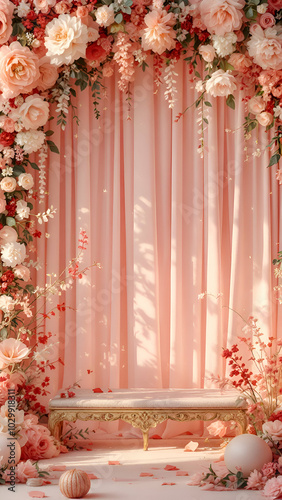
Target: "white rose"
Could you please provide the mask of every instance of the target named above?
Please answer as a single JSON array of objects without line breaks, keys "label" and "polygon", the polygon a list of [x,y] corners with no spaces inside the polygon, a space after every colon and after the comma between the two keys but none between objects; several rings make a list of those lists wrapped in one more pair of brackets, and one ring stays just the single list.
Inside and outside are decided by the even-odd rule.
[{"label": "white rose", "polygon": [[60,66],[63,64],[70,64],[80,57],[85,57],[88,38],[88,32],[87,27],[82,23],[80,19],[75,16],[71,16],[68,14],[62,14],[57,18],[53,19],[50,23],[47,24],[45,31],[47,36],[45,38],[45,45],[47,49],[47,56],[51,58],[51,63]]},{"label": "white rose", "polygon": [[266,3],[262,4],[261,4],[257,6],[257,11],[259,14],[263,14],[267,12],[268,6],[268,4]]},{"label": "white rose", "polygon": [[[28,219],[30,214],[30,209],[27,205],[27,202],[24,200],[18,200],[16,204],[17,206],[17,219],[20,220]],[[0,237],[1,235],[1,230],[0,232]]]},{"label": "white rose", "polygon": [[15,178],[11,177],[5,177],[1,180],[0,185],[0,186],[2,190],[7,192],[11,192],[15,191],[17,184]]},{"label": "white rose", "polygon": [[207,62],[211,62],[214,60],[215,56],[215,50],[213,46],[209,44],[210,45],[203,45],[199,48],[199,52],[203,59]]},{"label": "white rose", "polygon": [[21,173],[18,178],[18,182],[19,186],[23,187],[23,189],[27,190],[31,189],[34,185],[34,181],[32,175],[28,173]]},{"label": "white rose", "polygon": [[107,27],[114,23],[114,12],[113,8],[109,7],[106,5],[103,6],[98,8],[96,12],[95,13],[96,17],[96,21],[100,26]]},{"label": "white rose", "polygon": [[261,113],[257,115],[256,114],[256,118],[260,125],[267,127],[268,126],[273,122],[273,115],[270,113],[265,111]]},{"label": "white rose", "polygon": [[225,57],[228,55],[232,54],[235,50],[235,46],[237,39],[237,37],[235,33],[231,32],[232,33],[228,33],[223,36],[214,35],[211,37],[213,44],[214,47],[219,57]]},{"label": "white rose", "polygon": [[1,295],[0,298],[0,308],[5,314],[14,310],[14,302],[12,298],[12,297],[5,295]]},{"label": "white rose", "polygon": [[30,154],[39,150],[43,144],[45,139],[45,135],[43,131],[37,130],[32,130],[24,132],[20,132],[17,134],[15,142],[24,149],[25,154]]},{"label": "white rose", "polygon": [[48,119],[49,115],[49,103],[37,94],[35,94],[27,97],[24,103],[18,110],[18,115],[22,122],[23,126],[27,129],[32,129],[36,130],[40,127],[45,125]]},{"label": "white rose", "polygon": [[10,242],[12,243],[7,243],[1,247],[1,255],[3,263],[7,266],[14,267],[19,264],[21,264],[24,260],[26,256],[26,248],[24,244],[16,242]]},{"label": "white rose", "polygon": [[265,103],[262,97],[260,96],[253,96],[248,102],[248,108],[250,112],[250,113],[255,114],[255,115],[264,111],[265,107]]},{"label": "white rose", "polygon": [[25,266],[21,265],[17,265],[14,269],[14,273],[16,277],[23,280],[24,281],[29,281],[30,277],[30,270]]},{"label": "white rose", "polygon": [[15,242],[17,241],[18,236],[17,231],[13,228],[9,226],[4,226],[0,231],[0,244],[2,245],[6,243]]},{"label": "white rose", "polygon": [[220,96],[227,96],[235,91],[237,87],[235,77],[228,72],[226,72],[220,69],[214,72],[211,77],[206,84],[206,91],[211,95],[215,97]]}]

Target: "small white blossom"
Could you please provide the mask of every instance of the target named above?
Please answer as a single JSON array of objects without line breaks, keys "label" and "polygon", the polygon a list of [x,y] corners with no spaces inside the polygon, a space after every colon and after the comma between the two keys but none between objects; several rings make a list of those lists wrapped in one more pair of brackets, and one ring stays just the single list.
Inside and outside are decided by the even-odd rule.
[{"label": "small white blossom", "polygon": [[24,0],[21,0],[16,10],[18,17],[23,18],[21,17],[26,17],[28,13],[30,10],[30,4]]},{"label": "small white blossom", "polygon": [[274,108],[274,116],[280,119],[281,121],[282,119],[282,107],[278,105]]},{"label": "small white blossom", "polygon": [[266,13],[266,12],[268,8],[268,4],[266,3],[264,3],[257,6],[257,11],[259,14],[263,14]]},{"label": "small white blossom", "polygon": [[2,170],[2,175],[5,176],[12,176],[13,174],[13,168],[9,166],[6,167],[6,168]]},{"label": "small white blossom", "polygon": [[198,80],[195,86],[195,90],[200,93],[204,92],[205,91],[205,87],[204,86],[203,81],[200,80],[199,82]]}]

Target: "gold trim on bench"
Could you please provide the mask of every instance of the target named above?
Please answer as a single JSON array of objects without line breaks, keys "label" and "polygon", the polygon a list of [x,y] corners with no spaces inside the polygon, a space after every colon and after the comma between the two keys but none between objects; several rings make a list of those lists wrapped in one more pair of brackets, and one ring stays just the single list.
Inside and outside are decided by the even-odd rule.
[{"label": "gold trim on bench", "polygon": [[213,420],[230,421],[234,421],[238,423],[240,427],[241,433],[245,433],[247,425],[247,417],[244,409],[240,408],[205,408],[201,409],[173,408],[157,408],[153,409],[135,408],[128,409],[124,408],[65,408],[61,407],[59,408],[50,408],[48,425],[50,431],[55,438],[59,440],[61,435],[63,421],[74,422],[77,420],[89,421],[87,420],[104,421],[114,421],[120,419],[131,424],[133,427],[141,429],[143,433],[143,438],[144,450],[148,450],[148,435],[150,429],[167,420],[182,421],[180,422],[197,420],[208,421]]}]

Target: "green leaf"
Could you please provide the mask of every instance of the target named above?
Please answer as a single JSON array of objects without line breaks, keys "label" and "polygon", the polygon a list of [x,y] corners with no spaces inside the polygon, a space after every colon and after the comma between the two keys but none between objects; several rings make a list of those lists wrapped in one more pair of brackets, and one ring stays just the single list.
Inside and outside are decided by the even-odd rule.
[{"label": "green leaf", "polygon": [[22,23],[15,23],[13,27],[12,36],[16,36],[20,35],[24,33],[25,29]]},{"label": "green leaf", "polygon": [[209,107],[212,107],[212,105],[209,101],[205,101],[204,104]]},{"label": "green leaf", "polygon": [[0,332],[0,336],[2,340],[5,340],[7,338],[8,334],[8,330],[6,328],[2,328]]},{"label": "green leaf", "polygon": [[270,167],[278,163],[280,159],[281,156],[280,153],[275,153],[270,159],[270,161],[268,165],[268,167]]},{"label": "green leaf", "polygon": [[12,217],[8,217],[10,216],[6,217],[6,225],[10,226],[11,227],[16,225],[16,222],[14,218]]},{"label": "green leaf", "polygon": [[254,11],[252,7],[249,7],[245,12],[245,14],[248,19],[252,19],[254,15]]},{"label": "green leaf", "polygon": [[59,150],[56,145],[55,145],[53,141],[47,140],[47,143],[51,151],[55,153],[59,154]]},{"label": "green leaf", "polygon": [[46,136],[50,136],[54,134],[54,131],[50,130],[46,131],[45,134]]},{"label": "green leaf", "polygon": [[255,129],[258,124],[259,123],[255,120],[253,121],[251,121],[246,128],[246,131],[249,132],[250,132],[254,129]]},{"label": "green leaf", "polygon": [[24,173],[25,173],[25,168],[21,165],[16,165],[15,167],[14,165],[13,171],[13,175],[17,177],[21,174]]},{"label": "green leaf", "polygon": [[123,21],[123,17],[121,13],[118,13],[115,17],[114,19],[117,24],[119,24]]},{"label": "green leaf", "polygon": [[231,94],[227,97],[226,102],[226,104],[232,109],[234,110],[235,108],[235,100],[233,95]]},{"label": "green leaf", "polygon": [[201,77],[198,71],[195,71],[195,76],[199,78],[201,78]]},{"label": "green leaf", "polygon": [[36,163],[32,162],[30,162],[30,165],[33,169],[38,170],[39,170],[39,168]]},{"label": "green leaf", "polygon": [[75,97],[76,97],[76,93],[75,89],[71,88],[70,89],[70,93]]},{"label": "green leaf", "polygon": [[209,124],[208,119],[204,117],[203,120],[206,124]]},{"label": "green leaf", "polygon": [[30,284],[29,284],[25,286],[25,290],[29,293],[33,293],[34,291],[34,286]]},{"label": "green leaf", "polygon": [[28,207],[31,209],[29,210],[33,210],[33,206],[32,203],[28,202],[27,204],[27,208]]},{"label": "green leaf", "polygon": [[234,65],[233,67],[230,63],[226,62],[225,64],[225,68],[226,72],[228,70],[233,71],[234,69]]}]

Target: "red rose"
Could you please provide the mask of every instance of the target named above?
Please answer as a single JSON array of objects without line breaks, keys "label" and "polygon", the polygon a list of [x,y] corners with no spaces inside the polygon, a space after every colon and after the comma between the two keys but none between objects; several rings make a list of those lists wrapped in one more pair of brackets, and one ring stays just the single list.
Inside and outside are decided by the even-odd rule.
[{"label": "red rose", "polygon": [[86,50],[86,58],[91,61],[97,61],[97,60],[101,61],[106,58],[107,54],[105,50],[99,45],[96,44],[98,43],[93,43],[89,45]]},{"label": "red rose", "polygon": [[5,147],[10,146],[14,143],[15,135],[14,133],[2,132],[0,135],[0,144],[4,146]]}]

